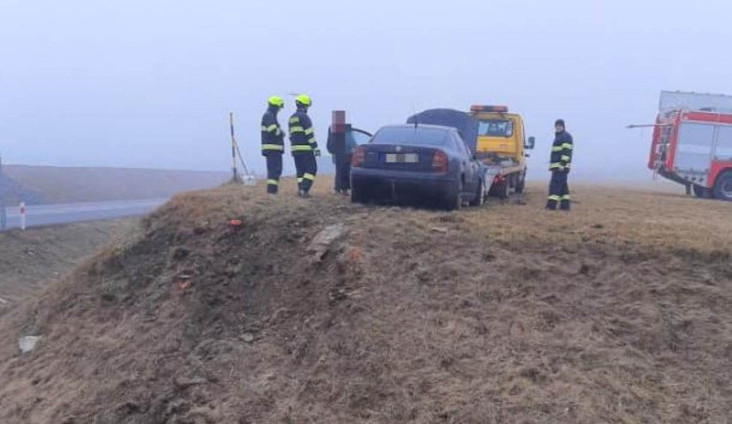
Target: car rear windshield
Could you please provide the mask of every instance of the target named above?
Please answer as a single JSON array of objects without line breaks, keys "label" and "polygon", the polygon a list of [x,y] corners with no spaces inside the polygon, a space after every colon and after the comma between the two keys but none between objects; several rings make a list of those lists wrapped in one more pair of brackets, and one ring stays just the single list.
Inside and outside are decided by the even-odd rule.
[{"label": "car rear windshield", "polygon": [[377,144],[391,144],[414,145],[418,145],[441,146],[446,144],[448,139],[447,137],[448,131],[440,129],[420,127],[387,127],[380,130],[373,138],[372,143]]},{"label": "car rear windshield", "polygon": [[513,123],[511,120],[495,119],[491,119],[487,120],[481,120],[479,124],[479,136],[500,137],[511,137],[513,134]]}]

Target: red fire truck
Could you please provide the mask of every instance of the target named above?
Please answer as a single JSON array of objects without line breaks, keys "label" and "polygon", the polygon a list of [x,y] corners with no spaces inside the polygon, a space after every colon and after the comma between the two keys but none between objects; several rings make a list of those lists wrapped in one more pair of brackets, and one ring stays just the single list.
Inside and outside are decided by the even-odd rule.
[{"label": "red fire truck", "polygon": [[718,199],[732,201],[732,96],[702,94],[682,92],[662,92],[659,107],[659,114],[654,127],[652,143],[648,167],[659,175],[686,186],[688,195],[692,190],[697,197]]}]

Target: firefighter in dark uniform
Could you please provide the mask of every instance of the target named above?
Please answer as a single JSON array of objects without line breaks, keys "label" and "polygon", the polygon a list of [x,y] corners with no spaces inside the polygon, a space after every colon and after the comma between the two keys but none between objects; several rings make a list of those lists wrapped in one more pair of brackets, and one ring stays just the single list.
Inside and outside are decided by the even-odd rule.
[{"label": "firefighter in dark uniform", "polygon": [[279,182],[283,168],[282,156],[284,152],[284,134],[277,119],[277,114],[284,106],[284,102],[282,98],[277,96],[271,96],[268,101],[268,108],[263,116],[261,124],[261,143],[262,155],[266,158],[267,172],[267,193],[272,194],[277,194],[279,186]]},{"label": "firefighter in dark uniform", "polygon": [[314,182],[317,171],[317,166],[316,157],[320,157],[320,152],[314,132],[312,122],[307,114],[308,108],[313,104],[309,96],[303,94],[296,97],[296,101],[297,111],[293,114],[289,120],[289,134],[292,154],[294,158],[297,175],[298,187],[298,195],[301,197],[309,197],[309,192]]},{"label": "firefighter in dark uniform", "polygon": [[549,190],[549,194],[546,208],[550,210],[556,210],[558,203],[561,210],[570,211],[570,196],[568,184],[568,175],[571,167],[573,148],[573,140],[571,134],[566,131],[564,120],[560,119],[555,122],[555,137],[551,151],[550,170],[552,174]]}]

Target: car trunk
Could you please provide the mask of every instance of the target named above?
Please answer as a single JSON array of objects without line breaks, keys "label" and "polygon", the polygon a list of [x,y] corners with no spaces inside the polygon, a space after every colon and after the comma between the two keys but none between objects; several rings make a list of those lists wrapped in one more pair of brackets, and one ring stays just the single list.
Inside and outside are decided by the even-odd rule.
[{"label": "car trunk", "polygon": [[365,146],[365,156],[363,166],[365,168],[408,171],[413,172],[431,172],[434,154],[438,149],[418,146],[410,146],[391,144],[371,144]]}]

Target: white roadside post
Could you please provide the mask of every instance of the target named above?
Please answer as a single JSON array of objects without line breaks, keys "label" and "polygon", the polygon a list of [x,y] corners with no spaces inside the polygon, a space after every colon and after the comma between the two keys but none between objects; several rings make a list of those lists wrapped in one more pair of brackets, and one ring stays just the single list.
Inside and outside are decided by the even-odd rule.
[{"label": "white roadside post", "polygon": [[21,229],[23,232],[26,228],[26,207],[25,202],[21,202],[19,207],[20,211]]}]

